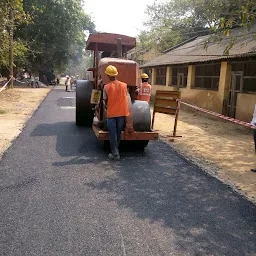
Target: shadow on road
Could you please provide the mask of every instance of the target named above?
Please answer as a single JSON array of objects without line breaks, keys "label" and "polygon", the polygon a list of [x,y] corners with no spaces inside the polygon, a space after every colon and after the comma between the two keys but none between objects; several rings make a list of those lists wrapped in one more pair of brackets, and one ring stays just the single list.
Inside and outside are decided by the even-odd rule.
[{"label": "shadow on road", "polygon": [[[255,221],[256,207],[235,193],[229,188],[203,172],[180,156],[163,141],[151,142],[145,152],[122,152],[122,158],[120,162],[106,161],[106,153],[102,148],[100,143],[95,137],[91,128],[78,128],[71,122],[62,122],[53,124],[39,124],[30,136],[56,136],[56,150],[61,157],[74,157],[64,162],[53,162],[52,166],[83,165],[90,163],[98,164],[102,182],[93,182],[83,183],[88,190],[96,190],[97,194],[107,195],[120,209],[125,208],[131,210],[140,220],[159,223],[164,226],[165,237],[173,237],[179,251],[184,251],[184,255],[256,255],[256,225]],[[168,238],[167,241],[162,241],[168,247]]]},{"label": "shadow on road", "polygon": [[65,157],[74,157],[66,161],[60,162],[55,162],[51,165],[55,166],[76,165],[82,165],[90,163],[99,163],[100,159],[105,154],[103,150],[102,145],[96,138],[91,128],[87,127],[77,127],[74,122],[57,122],[59,123],[47,124],[41,124],[36,127],[33,131],[30,136],[44,136],[46,137],[51,136],[56,138],[56,150],[60,156]]},{"label": "shadow on road", "polygon": [[[51,165],[55,166],[76,165],[82,165],[90,163],[97,163],[107,160],[107,155],[109,152],[109,148],[103,148],[103,141],[98,141],[94,133],[90,127],[80,127],[76,126],[74,122],[57,122],[59,123],[47,124],[41,124],[36,127],[30,135],[33,136],[56,137],[56,150],[60,156],[65,157],[74,157],[66,161],[60,162],[55,162]],[[145,155],[144,151],[140,150],[136,150],[130,146],[126,147],[121,147],[121,152],[134,152],[133,156],[141,157]]]},{"label": "shadow on road", "polygon": [[[133,154],[123,153],[123,158],[117,166],[117,174],[111,177],[107,177],[103,182],[93,182],[83,184],[88,188],[110,194],[114,202],[121,208],[125,207],[133,211],[138,218],[152,222],[160,222],[166,228],[166,232],[171,236],[175,233],[176,243],[180,250],[184,249],[184,255],[256,255],[256,225],[255,221],[256,209],[253,205],[236,194],[226,186],[222,184],[217,180],[203,173],[196,167],[189,163],[176,153],[165,143],[160,141],[151,143],[145,153],[137,153]],[[190,254],[186,253],[190,250]]]}]

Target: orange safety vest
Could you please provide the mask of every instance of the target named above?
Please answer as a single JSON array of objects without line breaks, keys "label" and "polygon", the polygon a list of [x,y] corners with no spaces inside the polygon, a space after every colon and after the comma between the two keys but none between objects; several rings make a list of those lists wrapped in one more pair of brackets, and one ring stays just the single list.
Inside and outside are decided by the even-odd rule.
[{"label": "orange safety vest", "polygon": [[150,102],[151,92],[151,85],[147,82],[143,82],[145,83],[142,83],[139,89],[137,100],[146,101],[149,103]]},{"label": "orange safety vest", "polygon": [[107,118],[124,116],[128,116],[129,114],[127,99],[127,84],[124,83],[117,80],[114,81],[109,83],[105,85],[105,89],[107,96],[107,101],[108,99],[107,106]]}]

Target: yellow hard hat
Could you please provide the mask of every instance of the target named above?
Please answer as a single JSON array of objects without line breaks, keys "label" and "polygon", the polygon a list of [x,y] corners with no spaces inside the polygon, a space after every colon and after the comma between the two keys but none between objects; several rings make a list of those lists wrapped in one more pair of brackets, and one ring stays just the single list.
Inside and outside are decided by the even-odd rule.
[{"label": "yellow hard hat", "polygon": [[141,78],[144,78],[145,79],[150,77],[145,73],[144,72],[141,76]]},{"label": "yellow hard hat", "polygon": [[118,75],[118,72],[116,67],[112,65],[110,65],[106,68],[105,73],[106,74],[110,76],[114,76]]}]

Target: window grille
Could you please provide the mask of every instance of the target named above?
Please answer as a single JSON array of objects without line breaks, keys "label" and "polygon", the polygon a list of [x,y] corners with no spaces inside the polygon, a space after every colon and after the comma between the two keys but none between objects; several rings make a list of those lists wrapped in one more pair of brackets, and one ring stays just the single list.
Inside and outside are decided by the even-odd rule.
[{"label": "window grille", "polygon": [[256,60],[248,60],[244,61],[236,61],[231,63],[232,71],[239,71],[243,72],[243,83],[242,92],[245,93],[256,93],[256,70],[255,68],[256,64]]},{"label": "window grille", "polygon": [[218,90],[219,85],[220,69],[221,66],[220,63],[215,63],[217,64],[212,64],[196,65],[195,68],[195,84],[193,88],[205,89],[212,90]]},{"label": "window grille", "polygon": [[156,69],[156,85],[166,85],[166,72],[167,68],[165,67],[159,67],[157,68]]},{"label": "window grille", "polygon": [[[175,86],[180,88],[184,88],[187,87],[187,81],[188,71],[188,67],[186,66],[181,66],[177,67],[172,67],[172,77],[170,86]],[[182,79],[178,79],[178,76],[182,77],[181,76],[181,74],[183,78]],[[179,81],[179,86],[178,84]]]}]

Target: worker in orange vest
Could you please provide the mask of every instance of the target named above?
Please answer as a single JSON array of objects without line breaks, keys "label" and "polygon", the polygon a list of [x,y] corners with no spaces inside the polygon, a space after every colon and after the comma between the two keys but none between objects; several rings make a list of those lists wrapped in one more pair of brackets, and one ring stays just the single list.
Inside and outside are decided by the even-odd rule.
[{"label": "worker in orange vest", "polygon": [[149,76],[145,73],[144,72],[141,76],[142,82],[139,88],[138,89],[138,95],[137,100],[146,101],[149,103],[150,103],[151,91],[151,86],[148,82]]},{"label": "worker in orange vest", "polygon": [[125,123],[125,119],[129,114],[127,99],[127,84],[124,83],[117,80],[116,77],[119,74],[115,66],[110,65],[106,68],[105,72],[108,76],[110,82],[104,86],[103,95],[104,104],[107,111],[107,122],[109,137],[111,152],[108,156],[109,159],[119,160],[120,156],[118,146],[120,142],[121,133],[124,128]]}]

